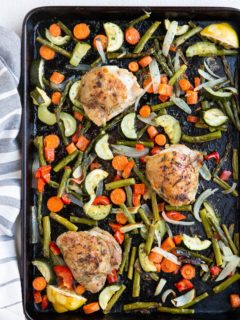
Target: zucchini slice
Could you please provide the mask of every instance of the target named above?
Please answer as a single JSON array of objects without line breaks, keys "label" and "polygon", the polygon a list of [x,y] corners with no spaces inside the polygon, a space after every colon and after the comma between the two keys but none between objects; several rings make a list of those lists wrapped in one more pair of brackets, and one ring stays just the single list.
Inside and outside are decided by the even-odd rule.
[{"label": "zucchini slice", "polygon": [[207,240],[201,240],[197,237],[191,237],[185,234],[183,234],[183,242],[186,247],[191,250],[199,251],[207,249],[211,245],[211,241]]},{"label": "zucchini slice", "polygon": [[38,270],[40,272],[47,282],[47,283],[51,283],[54,279],[55,278],[54,273],[52,269],[52,267],[48,260],[44,259],[36,259],[32,261],[32,263]]},{"label": "zucchini slice", "polygon": [[48,125],[55,125],[57,121],[56,119],[56,115],[54,113],[50,112],[46,106],[40,105],[38,108],[38,119],[44,123]]},{"label": "zucchini slice", "polygon": [[74,48],[73,51],[72,56],[69,62],[70,62],[70,64],[74,66],[78,66],[78,65],[82,59],[87,53],[90,49],[91,47],[88,43],[84,42],[78,42]]},{"label": "zucchini slice", "polygon": [[109,147],[109,141],[108,143],[109,135],[107,134],[106,133],[103,137],[98,140],[95,146],[95,151],[98,157],[104,160],[109,160],[113,159],[113,154]]},{"label": "zucchini slice", "polygon": [[94,196],[95,198],[95,190],[99,183],[103,180],[109,176],[108,172],[101,169],[95,169],[88,174],[85,179],[85,188],[87,192],[90,196]]},{"label": "zucchini slice", "polygon": [[84,204],[83,208],[86,215],[87,215],[94,220],[102,220],[104,219],[110,214],[112,206],[111,204],[107,205],[93,205],[92,202],[92,198],[88,203]]},{"label": "zucchini slice", "polygon": [[139,246],[139,259],[142,269],[146,272],[155,272],[157,271],[156,267],[153,262],[150,261],[146,253],[145,248],[145,244],[143,243],[142,242]]},{"label": "zucchini slice", "polygon": [[60,118],[63,122],[65,130],[65,134],[67,138],[68,137],[74,134],[76,130],[77,126],[77,124],[76,120],[73,116],[68,113],[64,112],[61,112],[60,114]]},{"label": "zucchini slice", "polygon": [[120,49],[122,45],[124,40],[124,36],[123,32],[119,26],[113,23],[109,22],[105,23],[104,24],[104,29],[106,33],[108,40],[107,52],[112,52],[116,51]]},{"label": "zucchini slice", "polygon": [[51,100],[46,93],[46,92],[38,87],[36,87],[32,92],[31,90],[30,95],[32,99],[34,104],[40,106],[47,107],[51,104]]},{"label": "zucchini slice", "polygon": [[216,108],[213,108],[203,112],[203,120],[206,121],[204,122],[210,126],[215,127],[216,127],[220,126],[227,122],[228,118],[220,109]]},{"label": "zucchini slice", "polygon": [[232,92],[215,91],[212,88],[208,87],[204,87],[204,89],[210,97],[214,100],[229,100],[232,96]]},{"label": "zucchini slice", "polygon": [[82,107],[82,105],[78,99],[77,98],[77,97],[81,83],[81,81],[79,80],[75,82],[74,82],[71,87],[69,91],[69,97],[74,106],[78,107]]},{"label": "zucchini slice", "polygon": [[169,115],[162,115],[155,119],[155,120],[157,124],[158,125],[163,127],[170,140],[171,143],[174,144],[178,143],[180,141],[181,135],[182,134],[181,127],[178,120],[176,120],[173,116]]},{"label": "zucchini slice", "polygon": [[71,37],[68,35],[62,36],[58,36],[56,37],[51,35],[51,34],[47,28],[45,31],[45,35],[48,40],[52,43],[59,46],[65,45],[70,41]]},{"label": "zucchini slice", "polygon": [[120,289],[120,285],[112,285],[107,287],[102,290],[99,296],[99,304],[102,310],[105,310],[107,306],[107,305],[111,298],[114,294],[116,292]]},{"label": "zucchini slice", "polygon": [[126,115],[122,120],[121,125],[121,129],[125,137],[129,138],[130,139],[137,139],[137,134],[136,130],[135,125],[136,114],[134,112]]},{"label": "zucchini slice", "polygon": [[43,59],[39,59],[34,61],[33,61],[31,65],[30,74],[30,80],[32,84],[33,85],[42,89],[46,88],[43,82],[44,70],[44,61]]}]

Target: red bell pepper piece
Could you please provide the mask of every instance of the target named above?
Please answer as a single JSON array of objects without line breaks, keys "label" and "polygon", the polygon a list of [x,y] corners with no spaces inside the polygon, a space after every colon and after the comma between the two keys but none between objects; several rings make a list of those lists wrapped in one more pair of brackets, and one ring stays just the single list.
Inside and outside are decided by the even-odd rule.
[{"label": "red bell pepper piece", "polygon": [[218,276],[220,274],[221,270],[222,269],[217,266],[212,266],[214,267],[210,268],[210,274],[215,277],[216,276]]},{"label": "red bell pepper piece", "polygon": [[111,228],[114,233],[121,230],[119,229],[123,226],[121,224],[115,223],[109,223],[110,228]]},{"label": "red bell pepper piece", "polygon": [[69,268],[66,266],[61,265],[57,266],[53,266],[55,267],[53,268],[56,275],[59,278],[60,282],[60,286],[63,287],[68,288],[66,289],[72,290],[73,277],[71,272]]},{"label": "red bell pepper piece", "polygon": [[135,145],[135,149],[141,151],[145,149],[144,145],[138,143]]},{"label": "red bell pepper piece", "polygon": [[124,234],[119,231],[116,231],[114,235],[114,237],[119,244],[122,244],[124,240]]},{"label": "red bell pepper piece", "polygon": [[48,148],[44,147],[44,153],[46,161],[50,163],[54,161],[55,159],[55,149],[51,148]]},{"label": "red bell pepper piece", "polygon": [[99,196],[97,196],[94,201],[93,204],[94,205],[109,205],[110,203],[110,201],[108,197],[101,195]]},{"label": "red bell pepper piece", "polygon": [[179,292],[180,292],[192,289],[194,287],[192,283],[188,280],[186,279],[182,279],[182,280],[175,284],[175,285]]},{"label": "red bell pepper piece", "polygon": [[48,301],[47,295],[45,295],[42,297],[41,310],[45,310],[48,306],[49,302]]},{"label": "red bell pepper piece", "polygon": [[230,177],[232,174],[232,172],[227,170],[223,170],[220,176],[220,180],[221,179],[225,181],[228,181]]},{"label": "red bell pepper piece", "polygon": [[134,184],[133,187],[134,193],[140,195],[144,195],[145,191],[145,184],[141,183],[137,183],[139,184]]},{"label": "red bell pepper piece", "polygon": [[36,303],[37,304],[42,302],[42,297],[40,292],[35,290],[33,294],[35,304]]},{"label": "red bell pepper piece", "polygon": [[204,159],[208,161],[208,160],[213,159],[215,159],[216,163],[219,163],[220,161],[220,156],[218,152],[216,151],[213,152],[205,156],[204,155]]},{"label": "red bell pepper piece", "polygon": [[49,245],[49,247],[53,254],[56,256],[61,254],[61,252],[59,248],[56,244],[55,242],[51,241]]},{"label": "red bell pepper piece", "polygon": [[40,179],[38,178],[42,178],[47,184],[50,180],[50,173],[52,168],[51,165],[47,165],[45,166],[39,167],[35,174],[35,178]]},{"label": "red bell pepper piece", "polygon": [[62,202],[66,205],[72,204],[70,203],[72,202],[70,198],[68,198],[67,194],[63,194],[61,198]]},{"label": "red bell pepper piece", "polygon": [[111,274],[108,275],[107,278],[108,283],[110,284],[118,282],[118,275],[116,269],[113,269],[111,273]]}]

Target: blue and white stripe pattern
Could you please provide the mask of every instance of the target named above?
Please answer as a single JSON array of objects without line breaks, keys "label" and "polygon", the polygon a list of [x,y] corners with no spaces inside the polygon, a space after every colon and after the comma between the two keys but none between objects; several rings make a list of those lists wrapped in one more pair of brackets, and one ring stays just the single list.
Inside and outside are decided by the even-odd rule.
[{"label": "blue and white stripe pattern", "polygon": [[21,171],[21,157],[18,138],[21,120],[21,104],[19,95],[17,90],[20,74],[20,39],[13,33],[5,29],[0,27],[0,298],[0,320],[18,319],[17,320],[23,319],[21,287],[16,251],[15,232],[15,222],[20,210],[21,192],[20,193]]}]

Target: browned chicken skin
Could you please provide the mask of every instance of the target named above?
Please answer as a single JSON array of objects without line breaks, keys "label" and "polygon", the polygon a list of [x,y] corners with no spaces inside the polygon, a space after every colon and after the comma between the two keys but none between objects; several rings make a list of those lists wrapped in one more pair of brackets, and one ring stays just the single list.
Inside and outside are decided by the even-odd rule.
[{"label": "browned chicken skin", "polygon": [[165,201],[174,206],[179,206],[189,204],[195,200],[198,187],[199,169],[201,168],[203,159],[202,155],[198,152],[190,149],[184,145],[173,145],[166,149],[162,150],[159,154],[146,158],[146,174],[153,188]]},{"label": "browned chicken skin", "polygon": [[88,231],[74,232],[70,231],[62,234],[57,238],[57,243],[63,255],[65,262],[70,269],[73,275],[73,277],[89,291],[95,293],[101,290],[105,283],[107,275],[110,274],[113,269],[117,269],[121,263],[122,251],[119,245],[110,233],[99,228],[94,228]]}]

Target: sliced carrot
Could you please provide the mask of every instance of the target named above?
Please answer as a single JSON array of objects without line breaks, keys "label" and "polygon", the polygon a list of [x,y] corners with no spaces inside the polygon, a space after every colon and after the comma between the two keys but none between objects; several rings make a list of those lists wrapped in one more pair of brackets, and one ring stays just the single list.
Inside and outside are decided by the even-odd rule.
[{"label": "sliced carrot", "polygon": [[54,134],[51,134],[44,137],[44,146],[49,149],[56,149],[60,144],[60,140],[58,136]]},{"label": "sliced carrot", "polygon": [[118,223],[123,225],[127,223],[128,219],[127,218],[123,212],[118,212],[116,215],[116,220]]},{"label": "sliced carrot", "polygon": [[139,112],[140,116],[144,118],[150,117],[149,116],[151,112],[151,107],[148,105],[144,105],[140,108]]},{"label": "sliced carrot", "polygon": [[160,146],[164,146],[166,143],[167,142],[166,137],[164,134],[157,134],[155,137],[155,143],[159,145]]},{"label": "sliced carrot", "polygon": [[189,115],[188,117],[187,115],[187,122],[191,123],[195,123],[199,122],[199,118],[196,116]]},{"label": "sliced carrot", "polygon": [[135,163],[134,162],[132,159],[131,161],[129,161],[127,165],[125,167],[123,171],[122,176],[123,178],[127,179],[130,175]]},{"label": "sliced carrot", "polygon": [[176,245],[180,245],[183,239],[183,236],[181,235],[175,235],[174,237],[173,235],[173,240]]},{"label": "sliced carrot", "polygon": [[148,66],[152,61],[152,57],[150,56],[146,56],[142,58],[138,61],[138,62],[141,67],[144,68]]},{"label": "sliced carrot", "polygon": [[110,198],[113,204],[114,203],[115,205],[119,205],[125,202],[126,200],[126,195],[125,191],[121,188],[117,188],[113,190],[110,195]]},{"label": "sliced carrot", "polygon": [[164,211],[165,207],[165,203],[163,202],[159,203],[158,204],[158,208],[159,212],[160,212]]},{"label": "sliced carrot", "polygon": [[38,291],[34,291],[33,295],[34,299],[34,302],[37,304],[42,302],[42,297],[40,292]]},{"label": "sliced carrot", "polygon": [[90,169],[92,172],[92,170],[100,168],[101,165],[97,162],[92,162],[90,165]]},{"label": "sliced carrot", "polygon": [[101,44],[103,48],[104,51],[106,49],[108,44],[108,40],[107,36],[106,36],[102,34],[98,34],[100,35],[96,35],[94,38],[93,43],[94,48],[97,49],[97,42],[99,41]]},{"label": "sliced carrot", "polygon": [[135,194],[144,195],[145,191],[145,184],[143,183],[137,183],[139,184],[135,184],[134,183],[133,188]]},{"label": "sliced carrot", "polygon": [[161,151],[160,147],[156,146],[155,147],[151,149],[151,154],[153,155],[157,154]]},{"label": "sliced carrot", "polygon": [[120,171],[124,170],[127,164],[128,164],[128,160],[126,156],[122,155],[117,155],[113,158],[112,163],[112,165],[115,170],[119,170]]},{"label": "sliced carrot", "polygon": [[141,149],[141,151],[145,149],[144,145],[140,144],[142,143],[138,143],[135,145],[135,149],[140,151]]},{"label": "sliced carrot", "polygon": [[37,181],[37,189],[39,193],[42,193],[44,190],[45,184],[46,184],[43,178],[38,178]]},{"label": "sliced carrot", "polygon": [[168,77],[166,76],[161,76],[160,83],[163,84],[168,84]]},{"label": "sliced carrot", "polygon": [[162,244],[161,247],[163,250],[168,251],[173,250],[171,249],[175,248],[175,244],[172,238],[170,237],[169,237],[165,239]]},{"label": "sliced carrot", "polygon": [[175,272],[178,268],[178,265],[169,260],[165,258],[164,259],[161,264],[161,270],[166,273],[171,273]]},{"label": "sliced carrot", "polygon": [[44,147],[44,155],[47,162],[50,163],[54,161],[55,159],[55,149],[51,148]]},{"label": "sliced carrot", "polygon": [[240,296],[237,294],[230,294],[230,299],[231,307],[234,308],[239,308],[240,306]]},{"label": "sliced carrot", "polygon": [[194,86],[195,88],[199,86],[201,83],[201,79],[199,77],[195,77],[194,80]]},{"label": "sliced carrot", "polygon": [[79,284],[79,285],[76,286],[75,291],[78,295],[80,295],[84,294],[85,290],[86,291],[84,287],[83,286]]},{"label": "sliced carrot", "polygon": [[79,40],[87,39],[90,34],[90,30],[89,26],[85,23],[80,23],[76,25],[75,24],[73,31],[74,37]]},{"label": "sliced carrot", "polygon": [[68,154],[71,154],[77,150],[77,149],[74,143],[72,141],[70,144],[66,146],[66,150]]},{"label": "sliced carrot", "polygon": [[180,272],[183,278],[189,280],[190,280],[194,278],[196,274],[196,270],[194,266],[190,264],[186,264],[181,268]]},{"label": "sliced carrot", "polygon": [[157,131],[156,127],[152,126],[149,126],[147,129],[148,134],[151,139],[153,139],[158,133],[158,129]]},{"label": "sliced carrot", "polygon": [[166,84],[162,84],[160,83],[158,90],[158,91],[160,95],[164,95],[169,97],[172,96],[173,88],[173,86]]},{"label": "sliced carrot", "polygon": [[50,32],[52,36],[56,37],[61,36],[61,27],[57,24],[55,23],[51,25],[50,24],[49,31]]},{"label": "sliced carrot", "polygon": [[39,52],[40,56],[45,60],[50,60],[54,59],[55,55],[55,51],[50,48],[47,48],[49,47],[43,45],[43,46],[40,47]]},{"label": "sliced carrot", "polygon": [[85,314],[90,314],[96,312],[100,310],[100,307],[98,302],[93,302],[89,304],[83,306],[83,310]]},{"label": "sliced carrot", "polygon": [[175,45],[171,45],[170,48],[171,53],[172,52],[176,52],[177,48]]},{"label": "sliced carrot", "polygon": [[161,102],[165,102],[169,100],[169,96],[163,95],[160,94],[158,97],[158,98]]},{"label": "sliced carrot", "polygon": [[83,119],[83,115],[79,112],[75,111],[73,114],[75,119],[79,121],[82,121]]},{"label": "sliced carrot", "polygon": [[139,64],[135,61],[133,61],[128,64],[128,69],[132,72],[134,73],[138,71],[139,69]]},{"label": "sliced carrot", "polygon": [[49,198],[47,202],[47,207],[49,211],[57,213],[55,212],[57,212],[61,211],[63,208],[63,203],[61,199],[56,196],[53,196]]},{"label": "sliced carrot", "polygon": [[161,271],[161,264],[160,263],[156,264],[158,263],[155,263],[156,271],[159,272]]},{"label": "sliced carrot", "polygon": [[77,144],[76,142],[76,146],[80,151],[84,152],[89,144],[90,143],[90,139],[89,141],[85,136],[81,135],[78,139]]},{"label": "sliced carrot", "polygon": [[32,284],[33,288],[37,291],[41,291],[45,289],[47,285],[47,283],[44,277],[40,276],[38,277],[37,277],[33,280]]},{"label": "sliced carrot", "polygon": [[51,100],[53,104],[58,105],[60,103],[62,94],[60,94],[62,93],[57,91],[53,93],[51,97]]},{"label": "sliced carrot", "polygon": [[141,194],[139,194],[133,193],[132,200],[133,206],[136,207],[140,206],[141,202]]},{"label": "sliced carrot", "polygon": [[192,105],[196,104],[198,101],[198,93],[199,92],[190,90],[186,92],[187,102],[187,104]]},{"label": "sliced carrot", "polygon": [[55,71],[54,71],[51,76],[50,79],[51,82],[56,84],[60,84],[64,81],[65,77],[64,75],[59,72]]},{"label": "sliced carrot", "polygon": [[181,212],[174,211],[170,211],[166,213],[167,217],[172,220],[179,221],[186,219],[186,216],[180,213]]},{"label": "sliced carrot", "polygon": [[125,38],[126,42],[132,45],[136,45],[139,41],[141,37],[139,32],[136,28],[132,27],[130,27],[125,30]]},{"label": "sliced carrot", "polygon": [[181,90],[185,91],[190,90],[190,89],[192,86],[190,82],[186,79],[180,79],[178,83],[181,89]]},{"label": "sliced carrot", "polygon": [[163,258],[164,257],[160,254],[156,252],[153,252],[153,251],[149,254],[148,259],[155,264],[160,264]]},{"label": "sliced carrot", "polygon": [[143,83],[143,87],[146,91],[148,93],[153,93],[153,85],[150,85],[151,81],[152,83],[152,78],[150,77],[148,77],[144,79]]}]

